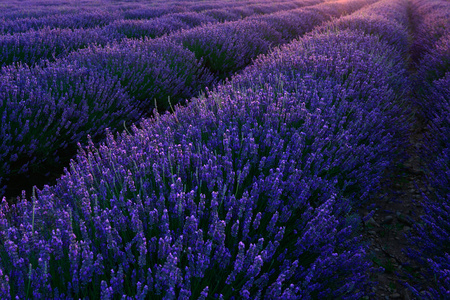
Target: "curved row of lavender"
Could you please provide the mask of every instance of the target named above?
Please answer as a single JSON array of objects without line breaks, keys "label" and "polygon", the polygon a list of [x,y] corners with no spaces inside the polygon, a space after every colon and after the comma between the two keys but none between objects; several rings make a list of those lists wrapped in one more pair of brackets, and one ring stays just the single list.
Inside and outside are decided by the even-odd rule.
[{"label": "curved row of lavender", "polygon": [[[228,76],[246,66],[259,54],[268,52],[271,46],[275,46],[282,42],[281,35],[268,23],[243,20],[195,28],[164,38],[152,40],[129,40],[106,47],[93,47],[75,52],[63,59],[44,67],[11,66],[0,71],[0,76],[6,79],[0,82],[1,112],[2,118],[0,162],[2,166],[0,177],[0,194],[4,193],[7,185],[12,192],[8,195],[20,194],[21,186],[10,186],[25,179],[32,184],[43,185],[55,169],[64,167],[76,150],[78,142],[85,144],[87,133],[99,138],[105,126],[114,131],[120,128],[119,120],[133,122],[142,116],[149,115],[155,102],[160,110],[165,109],[197,94],[203,87],[212,85],[216,80],[209,72],[214,72],[216,77]],[[310,9],[321,17],[307,19],[297,30],[298,36],[313,29],[321,20],[339,16],[347,11],[354,11],[372,1],[355,0],[350,2],[340,3],[333,2],[320,4]],[[33,76],[30,83],[22,73],[51,73],[43,76],[54,76],[54,69],[61,73],[82,69],[97,75],[77,77],[79,82],[64,84],[64,80],[41,80],[39,75]],[[86,121],[92,120],[103,109],[102,126],[92,126],[86,132]],[[44,110],[32,109],[40,98],[43,93],[49,108]],[[307,8],[296,11],[300,15],[312,16]],[[108,96],[117,94],[121,101],[108,100]],[[95,83],[97,76],[103,77],[108,83]],[[50,157],[39,153],[53,153]],[[75,112],[74,105],[79,107]],[[14,128],[22,128],[20,132]]]},{"label": "curved row of lavender", "polygon": [[[112,11],[120,12],[124,19],[149,19],[171,13],[188,11],[199,12],[206,10],[219,9],[251,5],[259,6],[263,4],[280,3],[284,2],[288,4],[292,0],[252,0],[230,1],[221,0],[211,1],[167,1],[163,0],[150,2],[139,0],[135,1],[119,0],[113,2],[102,0],[93,1],[89,0],[65,0],[63,4],[58,0],[28,1],[26,6],[19,0],[8,0],[10,1],[1,3],[0,19],[8,22],[1,28],[22,28],[26,30],[27,27],[15,25],[9,22],[9,20],[16,20],[20,23],[37,24],[30,27],[36,29],[46,25],[40,18],[50,17],[49,23],[58,26],[60,22],[55,22],[53,18],[57,19],[62,15],[76,14],[90,12],[103,11],[114,12]],[[67,21],[63,21],[62,24],[70,25]],[[11,32],[9,29],[5,31]]]},{"label": "curved row of lavender", "polygon": [[345,16],[322,26],[318,27],[315,31],[322,32],[343,30],[344,29],[359,30],[369,34],[378,36],[385,42],[396,48],[407,60],[409,52],[409,30],[410,24],[408,6],[409,8],[409,0],[396,0],[389,3],[381,1],[360,10],[348,16]]},{"label": "curved row of lavender", "polygon": [[[450,71],[447,71],[443,77],[432,82],[427,89],[428,94],[421,99],[429,103],[436,109],[433,115],[426,140],[427,144],[423,152],[423,158],[427,163],[427,182],[430,195],[422,193],[423,197],[422,202],[425,214],[422,218],[424,224],[414,225],[419,236],[411,236],[410,239],[414,249],[408,249],[408,254],[426,268],[424,276],[431,279],[426,286],[411,286],[410,288],[419,299],[450,299],[450,225],[449,221],[450,213],[450,141],[449,137],[450,127]],[[422,290],[428,292],[424,294],[418,292]],[[417,246],[420,252],[416,251]]]},{"label": "curved row of lavender", "polygon": [[344,31],[311,34],[255,61],[257,67],[251,67],[202,97],[195,98],[185,107],[178,106],[173,114],[157,115],[132,128],[132,132],[108,136],[106,144],[83,150],[54,187],[47,186],[29,201],[24,199],[10,208],[4,199],[0,212],[2,237],[9,260],[1,260],[0,283],[4,297],[87,297],[109,299],[123,295],[138,299],[146,297],[168,299],[204,299],[211,297],[222,299],[315,299],[320,298],[359,299],[369,293],[369,264],[365,257],[364,247],[354,233],[360,221],[352,212],[376,187],[379,176],[392,160],[400,138],[406,131],[402,96],[408,86],[402,51],[382,41],[380,37],[357,31]]},{"label": "curved row of lavender", "polygon": [[[247,10],[262,14],[273,12],[273,4],[285,5],[285,9],[289,9],[290,6],[298,1],[286,0],[279,0],[275,1],[271,0],[235,1],[225,1],[219,0],[221,1],[195,2],[197,1],[187,2],[176,2],[179,12],[202,12],[206,10],[210,11],[213,15],[215,11],[219,14],[226,14],[229,9],[232,12],[240,14],[243,13],[244,15]],[[167,14],[167,8],[162,7],[156,10],[151,7],[144,7],[140,7],[128,10],[123,14],[125,19],[149,19],[161,16]],[[173,9],[169,13],[174,13]],[[233,16],[233,13],[229,14]]]},{"label": "curved row of lavender", "polygon": [[200,12],[194,12],[167,14],[160,18],[148,20],[131,20],[129,19],[119,20],[109,25],[110,28],[123,34],[129,38],[137,38],[146,37],[153,38],[179,30],[192,28],[204,24],[208,24],[236,21],[254,15],[260,15],[271,14],[279,11],[292,10],[301,7],[314,5],[324,1],[322,0],[299,0],[301,1],[279,2],[264,4],[262,3],[257,5],[253,4],[244,6],[230,7],[219,9],[211,9]]},{"label": "curved row of lavender", "polygon": [[[424,116],[429,122],[428,131],[422,151],[422,158],[426,165],[428,189],[432,193],[428,195],[424,193],[422,202],[425,213],[422,219],[424,224],[415,226],[419,236],[411,236],[411,243],[423,251],[419,252],[413,249],[408,249],[408,254],[426,268],[425,277],[431,279],[426,286],[414,286],[410,288],[419,299],[450,299],[450,225],[449,221],[450,213],[450,71],[450,3],[438,0],[430,1],[413,0],[413,4],[417,9],[417,39],[415,40],[414,57],[420,59],[417,63],[418,69],[416,77],[417,97]],[[425,293],[419,294],[420,290],[424,289]]]},{"label": "curved row of lavender", "polygon": [[[96,52],[92,50],[92,64],[83,66],[77,60],[59,61],[45,68],[20,66],[12,66],[4,69],[0,77],[0,114],[2,118],[0,134],[0,160],[1,164],[0,183],[3,189],[6,184],[12,195],[23,187],[13,186],[15,182],[28,182],[42,185],[54,172],[61,172],[62,168],[76,152],[77,143],[86,144],[88,133],[95,141],[104,138],[106,126],[113,131],[123,129],[124,121],[129,125],[147,113],[148,102],[153,103],[155,97],[165,99],[170,96],[190,98],[202,87],[212,82],[212,78],[193,54],[179,45],[167,40],[160,40],[149,43],[140,43],[131,41],[122,47],[104,48]],[[86,60],[90,56],[79,56]]]},{"label": "curved row of lavender", "polygon": [[[55,25],[46,27],[39,30],[33,30],[21,33],[9,34],[0,36],[0,66],[5,66],[18,62],[32,65],[43,60],[55,60],[81,48],[85,48],[91,45],[99,45],[103,46],[129,38],[156,38],[173,32],[206,24],[211,24],[228,21],[235,21],[255,14],[268,13],[305,6],[314,5],[324,0],[302,0],[288,3],[290,4],[276,2],[271,4],[251,5],[233,8],[221,9],[214,9],[198,12],[172,13],[146,20],[123,19],[117,12],[99,12],[78,14],[76,18],[72,16],[60,16]],[[83,26],[74,26],[74,28],[65,28],[63,21],[76,22],[78,18],[92,22]],[[12,24],[21,24],[13,19]],[[106,15],[106,20],[102,19],[102,15]],[[42,23],[48,22],[45,18]],[[61,26],[56,29],[56,24]],[[153,7],[151,11],[156,11]]]},{"label": "curved row of lavender", "polygon": [[[438,0],[430,0],[426,1],[422,0],[412,0],[412,9],[415,13],[413,16],[413,24],[417,24],[414,30],[416,34],[412,48],[413,59],[415,62],[419,62],[423,55],[433,49],[434,44],[448,31],[450,15],[449,16],[450,4],[448,1]],[[419,65],[417,69],[421,69]]]},{"label": "curved row of lavender", "polygon": [[26,18],[7,20],[3,20],[0,24],[0,35],[9,35],[42,29],[68,28],[72,29],[102,27],[120,18],[120,14],[117,12],[97,9],[92,11],[90,10],[73,13],[58,14],[37,18]]},{"label": "curved row of lavender", "polygon": [[[367,118],[378,121],[374,124],[378,129],[371,128],[371,121],[360,122],[364,124],[359,135],[367,134],[365,143],[372,146],[375,142],[370,138],[379,139],[380,137],[369,136],[375,132],[388,136],[391,144],[376,155],[385,159],[379,166],[368,157],[362,160],[367,162],[364,176],[361,170],[357,173],[347,172],[341,168],[333,170],[332,175],[340,178],[341,188],[352,193],[353,189],[352,185],[364,186],[364,189],[358,197],[360,204],[376,193],[385,168],[391,167],[405,158],[402,149],[406,147],[409,135],[407,121],[408,117],[411,113],[405,95],[410,89],[409,80],[403,69],[396,74],[392,73],[393,78],[389,85],[397,94],[391,95],[391,99],[397,99],[389,104],[389,109],[386,103],[378,103],[377,100],[362,98],[365,102],[364,107],[372,114],[378,114],[380,109],[383,111],[384,116],[373,116]],[[404,63],[408,47],[407,39],[408,17],[408,0],[391,0],[377,2],[350,15],[334,20],[315,29],[312,34],[331,34],[349,29],[355,31],[373,35],[393,48],[396,61],[400,64]],[[270,66],[260,62],[263,58],[258,58],[247,68],[245,74],[234,76],[233,83],[243,88],[249,88],[260,84],[275,86],[282,84],[284,90],[294,93],[301,85],[295,80],[293,84],[281,83],[279,81],[289,81],[293,78],[301,77],[305,75],[298,71],[294,72],[288,67],[295,63],[289,56],[280,55],[280,63],[275,64],[272,60]],[[351,101],[359,98],[365,91],[364,83],[361,79],[362,86],[353,86],[349,85],[341,86],[337,83],[327,82],[327,85],[320,87],[325,90],[315,96],[319,99],[329,92],[327,88],[333,87],[334,91],[342,92],[342,98]],[[347,119],[352,113],[345,115],[344,111],[334,112],[335,99],[330,99],[331,102],[321,101],[315,104],[322,112],[327,111],[327,120],[334,120],[344,117],[338,113],[344,114]],[[349,68],[357,68],[352,64],[336,66],[342,77]],[[363,158],[370,153],[365,148],[361,153],[355,150],[351,157]],[[389,14],[397,15],[395,21],[382,17]],[[317,65],[322,59],[327,61],[330,57],[318,58]],[[348,163],[348,168],[352,168],[352,159]],[[372,51],[378,55],[377,48]],[[328,47],[335,47],[331,43]],[[366,180],[364,184],[359,181]],[[314,63],[311,68],[315,68]]]},{"label": "curved row of lavender", "polygon": [[352,0],[343,2],[339,1],[326,2],[285,12],[279,12],[254,18],[250,18],[235,22],[230,22],[208,26],[201,26],[188,30],[175,33],[168,37],[173,40],[180,43],[195,54],[217,78],[224,79],[247,66],[257,56],[268,52],[271,48],[287,42],[312,30],[317,26],[327,21],[355,11],[377,1],[371,0]]}]

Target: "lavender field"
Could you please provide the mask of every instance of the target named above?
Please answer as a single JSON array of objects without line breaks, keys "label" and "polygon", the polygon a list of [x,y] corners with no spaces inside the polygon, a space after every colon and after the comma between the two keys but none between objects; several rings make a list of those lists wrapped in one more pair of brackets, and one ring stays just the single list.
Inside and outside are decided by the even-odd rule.
[{"label": "lavender field", "polygon": [[173,0],[169,1],[83,0],[0,1],[0,299],[450,299],[450,2],[446,0]]}]

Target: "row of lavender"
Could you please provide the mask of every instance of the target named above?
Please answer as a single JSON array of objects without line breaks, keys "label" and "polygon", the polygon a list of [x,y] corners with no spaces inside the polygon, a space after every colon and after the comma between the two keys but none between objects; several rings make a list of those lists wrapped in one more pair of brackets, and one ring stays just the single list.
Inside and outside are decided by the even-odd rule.
[{"label": "row of lavender", "polygon": [[355,17],[359,30],[342,29],[352,25],[350,16],[345,23],[336,21],[255,61],[255,65],[201,97],[195,98],[186,106],[180,106],[172,113],[144,120],[129,133],[109,134],[106,143],[98,147],[93,144],[81,152],[55,186],[47,186],[28,201],[25,197],[13,207],[2,201],[0,225],[4,256],[0,262],[0,289],[2,297],[67,298],[84,297],[110,299],[125,295],[129,298],[176,299],[261,299],[359,299],[369,293],[371,268],[359,239],[354,233],[360,221],[352,212],[352,207],[357,206],[376,190],[381,174],[400,154],[396,151],[406,139],[406,113],[401,100],[408,87],[403,49],[399,43],[383,38],[394,21],[380,20],[378,29],[369,19],[394,11],[399,18],[399,35],[405,29],[401,25],[407,16],[406,0],[375,3]]},{"label": "row of lavender", "polygon": [[[2,69],[0,87],[2,125],[0,133],[0,143],[1,186],[27,181],[33,184],[43,184],[42,180],[64,166],[75,153],[77,142],[85,144],[88,133],[95,141],[102,137],[106,127],[115,130],[122,127],[121,122],[133,123],[142,116],[149,115],[155,103],[161,111],[167,109],[173,104],[196,95],[203,87],[212,85],[217,79],[226,77],[248,65],[257,55],[268,52],[270,48],[288,41],[311,30],[316,26],[333,17],[339,17],[347,11],[354,11],[373,1],[355,0],[343,3],[331,2],[291,11],[267,15],[267,19],[247,20],[202,26],[154,40],[129,40],[106,47],[93,47],[72,53],[63,60],[59,60],[44,67],[10,66]],[[13,186],[11,190],[19,194],[23,186]]]},{"label": "row of lavender", "polygon": [[[7,21],[12,20],[33,19],[37,19],[50,17],[50,19],[63,15],[76,14],[86,12],[92,12],[101,10],[112,12],[116,11],[121,12],[123,16],[136,17],[139,10],[149,12],[148,18],[178,11],[184,11],[187,9],[193,11],[199,11],[223,7],[223,5],[240,5],[233,1],[220,1],[194,2],[178,1],[174,0],[169,2],[165,1],[153,1],[150,3],[147,1],[110,1],[98,0],[94,1],[88,0],[69,0],[61,1],[55,0],[33,1],[28,1],[26,6],[19,0],[10,0],[7,2],[2,2],[1,5],[0,19]],[[248,4],[265,2],[263,1],[240,1],[243,5]],[[150,8],[154,8],[154,12],[150,13]]]},{"label": "row of lavender", "polygon": [[[81,9],[74,11],[55,13],[39,17],[29,17],[5,19],[0,23],[0,32],[2,35],[19,33],[47,28],[52,29],[58,28],[62,29],[66,28],[70,29],[102,27],[118,20],[131,20],[136,19],[147,20],[173,14],[188,13],[203,13],[207,11],[209,16],[242,16],[251,12],[263,14],[273,12],[273,8],[274,4],[284,7],[284,9],[291,9],[295,7],[295,1],[272,1],[262,0],[257,2],[253,1],[236,2],[232,1],[209,2],[206,4],[200,4],[197,2],[180,2],[175,5],[173,1],[159,5],[154,3],[148,4],[143,3],[137,8],[128,8],[121,6],[111,6],[111,4],[101,5],[99,2],[97,7],[91,8],[87,8],[81,5]],[[6,17],[0,14],[0,20]]]},{"label": "row of lavender", "polygon": [[[103,46],[129,38],[156,38],[180,30],[193,28],[200,25],[239,20],[254,15],[267,14],[317,4],[324,0],[303,0],[286,3],[276,3],[243,6],[218,10],[214,9],[201,12],[172,13],[149,20],[127,20],[119,18],[118,14],[113,14],[106,12],[84,13],[78,18],[91,23],[87,26],[76,17],[63,15],[55,20],[61,26],[63,21],[74,22],[84,27],[75,29],[69,28],[53,28],[47,24],[48,20],[41,20],[42,24],[49,26],[39,30],[34,30],[23,33],[9,34],[0,36],[0,66],[5,66],[16,62],[25,63],[31,65],[39,62],[44,59],[53,61],[75,50],[87,47],[94,44]],[[29,26],[14,20],[12,24],[18,26]]]},{"label": "row of lavender", "polygon": [[[423,204],[425,208],[425,214],[422,218],[424,225],[415,226],[419,236],[411,236],[411,241],[414,246],[420,248],[421,252],[411,249],[407,252],[426,268],[425,278],[431,278],[427,286],[417,286],[411,287],[416,297],[420,299],[450,299],[450,146],[450,5],[449,1],[433,0],[412,0],[415,13],[416,38],[413,44],[413,57],[417,63],[416,88],[416,96],[424,117],[429,123],[428,131],[422,151],[422,158],[426,165],[427,179],[431,194],[423,194]],[[422,295],[418,292],[422,290]]]}]

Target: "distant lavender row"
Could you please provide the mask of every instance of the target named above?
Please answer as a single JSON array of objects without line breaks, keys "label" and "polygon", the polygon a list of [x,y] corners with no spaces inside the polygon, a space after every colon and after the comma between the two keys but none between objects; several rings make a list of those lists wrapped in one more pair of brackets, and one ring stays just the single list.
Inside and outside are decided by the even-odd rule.
[{"label": "distant lavender row", "polygon": [[148,20],[119,20],[108,26],[129,38],[137,38],[146,37],[153,38],[179,30],[192,28],[204,24],[209,24],[221,22],[236,21],[253,15],[264,14],[270,14],[278,11],[294,9],[300,7],[314,5],[324,1],[322,0],[303,0],[286,3],[275,3],[233,7],[228,7],[225,9],[213,9],[200,12],[194,12],[167,14],[159,18]]},{"label": "distant lavender row", "polygon": [[42,29],[38,31],[34,31],[10,35],[0,36],[0,65],[2,67],[16,63],[26,64],[31,66],[43,60],[48,60],[53,61],[62,56],[65,56],[78,49],[87,47],[92,44],[105,45],[114,41],[124,39],[124,35],[107,28],[96,29]]},{"label": "distant lavender row", "polygon": [[[281,43],[281,35],[264,22],[248,21],[240,21],[217,25],[199,27],[202,35],[198,35],[199,31],[195,29],[183,32],[179,35],[170,36],[170,42],[167,38],[155,40],[134,41],[130,40],[108,47],[93,47],[72,53],[65,60],[49,65],[59,68],[82,69],[93,70],[94,74],[98,72],[111,79],[118,80],[123,89],[132,100],[123,101],[125,105],[135,108],[140,107],[140,115],[149,115],[156,103],[160,111],[167,110],[170,106],[193,96],[206,86],[211,85],[214,81],[207,70],[212,70],[216,76],[229,75],[249,64],[258,54],[268,52],[270,46]],[[77,143],[85,140],[85,126],[90,104],[81,111],[83,118],[72,120],[71,130],[77,134],[67,139],[65,144],[51,142],[55,137],[53,130],[60,128],[57,117],[46,119],[46,114],[42,115],[29,107],[26,102],[21,102],[20,89],[31,89],[29,93],[33,100],[37,93],[24,82],[3,87],[2,106],[5,121],[2,125],[2,135],[6,139],[2,145],[3,153],[0,163],[5,166],[0,176],[3,193],[9,184],[24,176],[31,179],[43,169],[62,167],[69,158],[68,153],[59,163],[60,155],[53,155],[50,159],[43,155],[37,155],[46,151],[52,153],[69,145],[72,149]],[[358,0],[342,4],[317,5],[314,13],[319,14],[320,10],[340,12],[351,9],[355,10],[368,2]],[[32,120],[34,129],[40,121],[53,125],[46,128],[43,133],[31,131],[22,134],[11,129],[16,128],[14,124],[21,124],[26,119]],[[101,128],[95,128],[95,122],[91,130],[100,133],[104,127],[118,128],[114,108],[106,107]],[[186,44],[190,37],[195,41],[202,42],[206,49],[195,48],[193,53],[173,43],[179,38]],[[74,87],[62,86],[70,92],[68,97],[59,94],[61,107],[71,107],[71,103],[78,98],[71,95]],[[306,30],[312,30],[317,23],[307,21],[300,27],[298,35]],[[11,77],[14,83],[16,70],[12,68],[3,71],[5,77]],[[126,121],[134,121],[137,115],[131,114],[128,119],[124,113],[121,118]],[[15,113],[12,108],[20,104],[22,108]],[[16,90],[19,94],[12,97],[9,90]],[[111,113],[113,117],[110,126],[107,118]],[[42,151],[36,151],[35,147],[44,147]],[[47,84],[38,88],[50,88]],[[194,54],[201,60],[196,60]],[[307,11],[308,16],[313,15]],[[98,110],[102,109],[100,104]]]},{"label": "distant lavender row", "polygon": [[[415,25],[414,31],[416,36],[412,48],[413,61],[417,62],[421,59],[423,55],[431,50],[436,42],[444,35],[450,33],[450,2],[443,0],[412,0],[413,22]],[[417,69],[421,69],[419,65]]]},{"label": "distant lavender row", "polygon": [[100,26],[104,26],[120,18],[120,13],[98,10],[91,12],[82,12],[66,14],[53,15],[40,18],[29,18],[17,20],[7,20],[0,22],[0,34],[4,35],[9,33],[10,34],[24,32],[34,29],[51,28],[70,28],[74,29],[81,28],[92,28]]},{"label": "distant lavender row", "polygon": [[[254,80],[255,68],[251,68],[208,94],[193,100],[187,107],[177,107],[175,112],[143,121],[139,129],[133,125],[132,134],[108,135],[106,145],[85,149],[55,186],[46,188],[30,201],[24,199],[11,208],[4,200],[1,206],[0,230],[5,255],[0,264],[1,297],[68,298],[116,298],[125,295],[138,298],[193,299],[210,297],[220,299],[314,299],[318,298],[358,299],[371,293],[368,272],[371,268],[359,239],[353,233],[360,220],[350,213],[352,208],[344,193],[355,204],[378,179],[375,174],[366,172],[371,168],[383,169],[391,158],[390,150],[398,141],[388,133],[404,126],[396,102],[402,93],[405,67],[399,51],[374,37],[351,31],[338,33],[314,34],[299,40],[258,61],[258,66],[269,72],[273,67],[274,75],[244,87],[243,80]],[[340,176],[341,172],[361,178],[357,183]]]},{"label": "distant lavender row", "polygon": [[[51,1],[47,0],[34,2],[28,0],[25,8],[22,1],[17,1],[9,0],[5,3],[1,3],[2,8],[7,8],[0,12],[0,19],[11,20],[17,20],[29,18],[37,18],[48,17],[53,15],[74,14],[86,11],[96,10],[100,10],[112,12],[123,12],[124,14],[152,8],[161,15],[165,13],[169,13],[180,9],[179,7],[189,8],[194,11],[216,8],[227,4],[236,5],[236,2],[223,0],[217,1],[210,1],[206,4],[201,4],[191,1],[150,1],[106,1],[102,0],[98,1],[84,0],[72,0],[63,2],[59,0]],[[256,1],[239,1],[240,4],[252,4]],[[255,3],[264,3],[266,1],[262,0]]]},{"label": "distant lavender row", "polygon": [[181,43],[188,49],[196,54],[196,58],[202,58],[205,65],[218,77],[223,79],[242,69],[260,54],[267,53],[270,48],[287,42],[312,30],[323,22],[342,15],[346,13],[350,13],[376,1],[370,0],[355,0],[342,2],[327,2],[309,7],[296,9],[286,13],[282,12],[272,14],[255,19],[249,19],[221,24],[200,26],[195,28],[170,35],[171,39]]},{"label": "distant lavender row", "polygon": [[[143,37],[154,38],[179,30],[192,28],[200,25],[240,19],[246,14],[255,14],[259,13],[255,8],[242,11],[243,15],[238,11],[233,12],[233,9],[220,11],[212,10],[196,13],[191,12],[185,13],[170,14],[150,20],[119,20],[117,16],[108,15],[109,21],[104,24],[112,23],[101,28],[84,28],[72,29],[68,28],[58,29],[47,28],[9,35],[0,36],[0,66],[10,65],[15,62],[25,63],[31,65],[44,59],[53,60],[62,57],[75,50],[86,47],[92,44],[103,45],[128,38],[139,38]],[[317,4],[323,0],[303,0],[292,3],[292,7],[297,7]],[[286,5],[274,4],[264,6],[272,11],[286,9]],[[76,22],[70,15],[57,18],[59,21],[63,18],[69,22]],[[88,13],[86,19],[91,21],[98,24],[95,18],[90,19]]]},{"label": "distant lavender row", "polygon": [[[91,28],[104,26],[116,20],[127,19],[149,19],[156,18],[171,14],[178,13],[197,12],[184,3],[173,2],[159,6],[144,4],[138,8],[122,11],[109,5],[105,7],[100,6],[96,9],[90,9],[64,13],[57,13],[50,15],[46,15],[38,18],[32,17],[18,19],[4,20],[0,23],[0,34],[11,34],[46,28],[68,28],[72,29],[83,28]],[[254,11],[256,13],[270,13],[275,5],[281,8],[284,4],[284,9],[290,9],[294,8],[297,1],[291,2],[270,2],[266,5],[262,0],[258,3],[234,2],[229,3],[222,1],[218,3],[208,5],[210,14],[224,14],[235,7],[237,13],[248,10]],[[204,12],[202,8],[201,12]]]},{"label": "distant lavender row", "polygon": [[359,30],[369,34],[376,35],[385,42],[393,46],[406,57],[409,52],[409,19],[408,0],[396,0],[392,1],[381,1],[366,7],[353,14],[332,21],[327,24],[318,27],[315,31],[319,32],[338,31],[346,29]]},{"label": "distant lavender row", "polygon": [[[24,6],[22,1],[7,0],[0,3],[0,19],[7,21],[12,20],[18,20],[28,18],[38,18],[64,14],[74,14],[82,12],[102,10],[109,11],[115,6],[108,5],[112,2],[107,3],[98,1],[83,1],[75,0],[69,1],[65,0],[63,4],[60,0],[56,5],[45,5],[50,1],[37,1],[39,2],[27,1],[27,6]],[[126,7],[124,3],[124,7]]]},{"label": "distant lavender row", "polygon": [[[205,10],[214,11],[225,14],[228,10],[235,10],[239,11],[245,7],[258,13],[271,13],[271,7],[275,4],[279,6],[285,4],[289,7],[291,3],[296,1],[289,0],[277,1],[248,1],[242,2],[228,1],[209,2],[205,3],[191,2],[185,5],[181,4],[182,5],[177,4],[179,12],[199,12],[203,13]],[[167,9],[161,8],[160,10],[156,9],[143,7],[123,12],[124,19],[149,19],[162,16],[168,13]],[[176,11],[172,11],[169,13],[173,13]]]},{"label": "distant lavender row", "polygon": [[[449,25],[448,29],[433,45],[432,50],[424,54],[422,59],[418,63],[419,68],[416,77],[416,79],[421,88],[418,92],[421,95],[426,95],[428,92],[428,87],[433,84],[434,81],[443,78],[448,71],[450,71],[450,19],[448,20]],[[423,102],[424,111],[435,110],[433,102],[440,104],[438,101],[433,101],[432,98],[426,97]],[[450,7],[449,5],[448,10],[450,15]]]}]

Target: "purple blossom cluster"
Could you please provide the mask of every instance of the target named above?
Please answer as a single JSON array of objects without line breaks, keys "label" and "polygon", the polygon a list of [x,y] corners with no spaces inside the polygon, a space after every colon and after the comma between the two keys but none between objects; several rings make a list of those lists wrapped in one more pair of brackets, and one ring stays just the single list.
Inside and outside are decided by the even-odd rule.
[{"label": "purple blossom cluster", "polygon": [[0,114],[2,118],[0,132],[0,195],[4,193],[7,184],[11,194],[20,194],[21,187],[14,183],[29,182],[33,184],[41,184],[47,180],[52,172],[62,169],[61,165],[66,165],[76,152],[78,142],[86,143],[88,133],[95,141],[104,134],[105,128],[109,127],[118,129],[123,127],[123,122],[137,121],[142,113],[137,111],[134,101],[121,86],[119,81],[105,71],[82,68],[76,67],[70,64],[61,64],[43,68],[29,68],[25,66],[7,67],[0,76]]},{"label": "purple blossom cluster", "polygon": [[174,34],[169,37],[180,44],[195,54],[197,58],[202,58],[206,67],[219,77],[227,77],[239,70],[250,64],[251,60],[262,53],[267,53],[271,45],[280,43],[280,35],[266,23],[262,22],[244,21],[229,22],[222,24],[207,25],[194,28],[190,30]]},{"label": "purple blossom cluster", "polygon": [[[375,271],[366,258],[365,247],[355,233],[361,219],[351,212],[376,190],[382,173],[398,155],[397,150],[406,138],[405,110],[402,105],[402,94],[408,89],[402,52],[377,37],[354,31],[347,30],[340,32],[313,33],[254,61],[254,65],[202,96],[195,98],[186,106],[178,106],[174,112],[145,119],[129,133],[108,134],[106,142],[97,147],[91,140],[88,148],[82,149],[55,186],[46,186],[27,200],[24,194],[14,206],[3,200],[0,207],[0,239],[3,245],[0,263],[0,295],[6,298],[88,298],[227,299],[359,299],[370,294],[369,270]],[[140,55],[147,57],[146,47],[154,47],[154,42],[129,42],[140,53],[128,58],[121,56],[120,46],[85,50],[94,55],[83,61],[83,54],[75,60],[89,70],[110,68],[122,85],[130,75],[128,61],[140,62]],[[241,23],[236,32],[251,27],[251,23]],[[262,34],[249,32],[248,36],[263,40]],[[333,5],[325,6],[328,12],[338,9]]]},{"label": "purple blossom cluster", "polygon": [[[416,81],[420,82],[422,86],[421,92],[425,95],[428,91],[427,90],[430,85],[433,85],[433,82],[442,78],[445,77],[445,74],[450,71],[450,23],[448,30],[434,45],[432,50],[423,55],[423,57],[418,64],[420,67],[418,71]],[[429,104],[430,101],[424,101]],[[427,98],[432,101],[432,98]],[[450,5],[449,10],[450,12]]]},{"label": "purple blossom cluster", "polygon": [[[353,198],[360,204],[377,191],[379,181],[385,169],[401,158],[400,150],[407,142],[407,128],[405,118],[407,113],[402,95],[408,88],[408,81],[406,77],[404,61],[397,50],[391,49],[391,56],[386,55],[376,63],[363,57],[372,51],[376,56],[383,52],[386,47],[385,43],[373,42],[378,38],[353,40],[355,34],[338,34],[326,33],[322,35],[329,38],[317,39],[314,34],[299,41],[308,45],[300,47],[294,43],[274,51],[269,55],[260,57],[241,74],[234,77],[233,84],[243,89],[261,86],[280,87],[302,99],[307,95],[312,99],[304,103],[305,107],[312,112],[318,110],[334,125],[332,132],[338,133],[342,130],[341,136],[327,138],[331,144],[335,142],[356,144],[361,147],[342,148],[329,146],[324,148],[329,152],[323,156],[329,158],[350,158],[339,163],[333,163],[319,167],[322,171],[321,175],[325,177],[330,176],[338,179],[338,183],[345,196]],[[324,83],[316,78],[328,78]],[[383,102],[379,99],[387,99],[388,102]],[[347,48],[346,52],[338,46]],[[337,81],[330,79],[335,75]],[[351,153],[342,153],[343,149]],[[345,132],[348,127],[352,132]],[[379,79],[380,76],[389,80]]]},{"label": "purple blossom cluster", "polygon": [[73,53],[65,60],[56,62],[44,67],[31,68],[19,65],[2,69],[0,92],[0,114],[2,118],[0,136],[2,140],[0,162],[2,169],[0,175],[2,196],[8,184],[8,194],[18,194],[10,183],[29,181],[33,178],[39,178],[39,182],[29,182],[33,184],[41,184],[46,175],[62,169],[76,152],[78,142],[86,145],[88,133],[97,142],[104,133],[105,127],[114,130],[123,128],[123,122],[130,123],[137,121],[141,116],[149,116],[155,105],[161,110],[166,110],[182,100],[190,98],[203,87],[212,83],[213,79],[191,52],[168,40],[161,39],[156,41],[136,41],[130,40],[125,43],[103,48],[94,47]]},{"label": "purple blossom cluster", "polygon": [[[211,23],[215,23],[218,21],[217,20],[210,16],[209,16],[203,12],[187,12],[183,13],[175,13],[170,15],[170,16],[179,20],[185,24],[190,28],[196,27],[205,24]],[[254,12],[250,12],[251,15]]]}]

